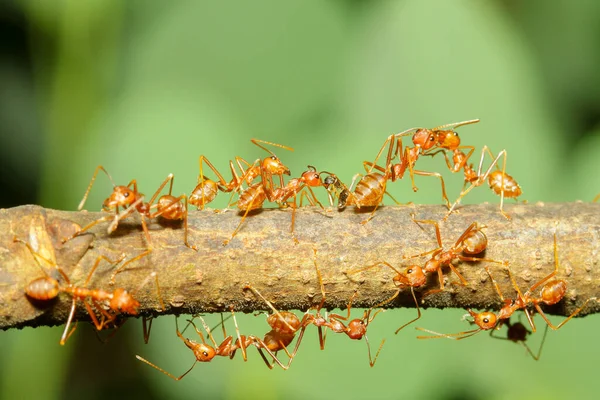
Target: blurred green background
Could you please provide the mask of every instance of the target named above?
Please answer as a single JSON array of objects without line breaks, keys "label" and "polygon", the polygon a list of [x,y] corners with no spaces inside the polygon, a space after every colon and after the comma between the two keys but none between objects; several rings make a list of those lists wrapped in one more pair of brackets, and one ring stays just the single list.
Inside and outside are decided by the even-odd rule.
[{"label": "blurred green background", "polygon": [[[372,159],[388,134],[414,126],[428,127],[480,117],[481,123],[460,129],[463,143],[509,151],[507,172],[518,180],[528,202],[590,200],[600,191],[599,165],[600,133],[600,3],[592,1],[543,0],[449,1],[298,1],[256,0],[251,2],[118,0],[62,0],[53,2],[4,0],[0,4],[0,161],[1,207],[30,203],[68,210],[75,209],[96,166],[102,163],[121,185],[137,178],[141,192],[151,193],[168,173],[175,173],[175,193],[188,192],[196,185],[198,155],[204,154],[226,174],[227,161],[237,155],[253,160],[265,154],[248,141],[254,137],[293,146],[294,153],[277,152],[296,176],[309,164],[335,172],[346,181],[362,169],[361,161]],[[596,317],[573,321],[557,332],[549,332],[541,360],[535,363],[519,345],[491,340],[485,333],[461,342],[416,340],[410,327],[395,337],[393,331],[414,315],[414,310],[394,310],[379,316],[368,332],[374,347],[382,337],[389,338],[374,369],[368,366],[365,344],[330,334],[325,351],[319,351],[316,334],[310,330],[291,371],[268,370],[253,351],[249,361],[220,359],[201,365],[178,383],[134,359],[137,353],[179,376],[193,363],[193,356],[175,335],[172,316],[157,320],[150,345],[143,345],[140,324],[131,320],[106,346],[97,341],[91,327],[81,327],[65,348],[58,345],[61,328],[0,332],[0,398],[224,398],[338,398],[535,399],[590,398],[597,392],[593,382],[600,351],[594,339],[600,324]],[[401,201],[440,204],[438,180],[417,177],[418,193],[413,194],[406,179],[393,185],[390,191]],[[464,331],[463,310],[427,310],[418,325],[445,332]],[[422,169],[445,172],[451,200],[458,196],[463,176],[450,176],[441,158],[420,161]],[[264,317],[239,315],[242,332],[260,335],[266,331]],[[111,187],[101,176],[85,208],[97,210]],[[474,190],[464,202],[499,202],[489,189]],[[214,204],[223,208],[225,196]],[[535,348],[541,335],[530,340]]]}]

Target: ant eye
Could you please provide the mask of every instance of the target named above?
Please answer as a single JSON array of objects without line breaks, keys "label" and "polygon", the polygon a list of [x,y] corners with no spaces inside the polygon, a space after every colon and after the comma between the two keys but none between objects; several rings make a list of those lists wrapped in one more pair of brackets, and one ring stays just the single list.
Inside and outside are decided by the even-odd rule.
[{"label": "ant eye", "polygon": [[429,140],[432,142],[435,141],[435,137],[431,136]]},{"label": "ant eye", "polygon": [[313,177],[313,179],[319,179],[319,175],[317,174],[316,173]]},{"label": "ant eye", "polygon": [[129,197],[130,193],[129,192],[125,192],[124,195],[124,197],[127,197],[125,198]]},{"label": "ant eye", "polygon": [[205,350],[203,353],[203,356],[208,357],[208,354]]},{"label": "ant eye", "polygon": [[277,160],[277,157],[273,155],[272,157],[271,155],[271,159],[273,160]]},{"label": "ant eye", "polygon": [[409,274],[413,273],[413,269],[408,269],[407,272]]},{"label": "ant eye", "polygon": [[485,318],[484,317],[483,322],[487,324],[488,322],[489,324],[489,318]]},{"label": "ant eye", "polygon": [[456,132],[454,132],[454,136],[458,137],[458,133]]}]

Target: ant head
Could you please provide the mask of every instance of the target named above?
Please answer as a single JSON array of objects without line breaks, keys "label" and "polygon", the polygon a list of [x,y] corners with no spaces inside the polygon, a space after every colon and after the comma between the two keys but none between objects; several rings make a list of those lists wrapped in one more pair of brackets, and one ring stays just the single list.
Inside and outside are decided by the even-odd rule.
[{"label": "ant head", "polygon": [[202,362],[209,362],[215,357],[216,353],[214,348],[204,343],[198,343],[190,341],[191,344],[193,344],[193,351],[197,361]]},{"label": "ant head", "polygon": [[477,313],[469,309],[468,311],[470,315],[474,318],[474,323],[479,326],[483,330],[489,330],[494,328],[497,324],[498,319],[496,315],[492,312],[487,311],[485,312]]},{"label": "ant head", "polygon": [[309,170],[304,172],[302,175],[300,179],[306,186],[310,186],[314,187],[323,186],[323,182],[320,177],[320,176],[314,169],[314,167],[308,166]]},{"label": "ant head", "polygon": [[412,139],[415,146],[422,148],[424,150],[428,150],[432,148],[437,142],[437,138],[435,134],[431,130],[422,128],[415,132]]},{"label": "ant head", "polygon": [[124,289],[118,288],[113,292],[113,296],[111,300],[109,305],[112,310],[118,311],[132,315],[137,315],[137,310],[140,305],[138,301],[133,298],[133,296]]},{"label": "ant head", "polygon": [[452,130],[448,130],[444,131],[437,131],[438,139],[437,137],[438,146],[445,149],[450,150],[454,150],[460,146],[460,138],[457,132]]},{"label": "ant head", "polygon": [[57,297],[59,293],[59,285],[57,280],[53,278],[49,277],[43,277],[34,280],[30,282],[27,286],[25,290],[26,295],[31,299],[41,301],[45,301],[53,299]]},{"label": "ant head", "polygon": [[354,319],[349,322],[348,327],[347,334],[350,339],[356,340],[360,340],[366,333],[367,327],[363,319]]},{"label": "ant head", "polygon": [[262,169],[268,173],[272,175],[282,175],[284,174],[289,176],[290,172],[289,168],[282,163],[277,156],[273,155],[265,158],[262,162]]},{"label": "ant head", "polygon": [[139,197],[138,196],[139,194],[125,186],[115,186],[113,191],[109,197],[103,202],[103,209],[113,209],[118,206],[122,206],[125,207],[130,205],[136,201]]},{"label": "ant head", "polygon": [[[414,287],[418,287],[423,286],[426,282],[427,278],[423,270],[420,266],[414,265],[406,268],[405,273],[407,281],[409,286]],[[394,277],[394,281],[397,279]]]}]

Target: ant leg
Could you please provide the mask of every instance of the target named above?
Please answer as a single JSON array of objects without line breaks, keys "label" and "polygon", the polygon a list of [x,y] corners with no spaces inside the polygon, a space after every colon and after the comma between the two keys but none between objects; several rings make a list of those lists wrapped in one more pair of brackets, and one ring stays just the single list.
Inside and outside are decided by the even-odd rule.
[{"label": "ant leg", "polygon": [[542,349],[545,342],[547,333],[548,331],[549,325],[546,325],[542,339],[536,356],[525,342],[521,342],[528,352],[534,359],[534,360],[538,361],[541,355]]},{"label": "ant leg", "polygon": [[101,218],[90,223],[69,236],[61,239],[62,244],[63,244],[87,231],[93,227],[98,224],[109,220],[113,218],[113,217],[109,215],[110,216],[101,217]]},{"label": "ant leg", "polygon": [[141,361],[158,370],[171,378],[176,381],[180,380],[190,372],[194,367],[198,361],[197,358],[194,362],[190,368],[184,373],[180,376],[176,377],[170,373],[161,368],[145,359],[138,355],[136,355],[136,358],[140,361]]},{"label": "ant leg", "polygon": [[114,187],[116,186],[112,178],[102,165],[98,165],[95,170],[91,180],[81,201],[78,206],[78,211],[81,211],[83,208],[88,196],[95,181],[98,173],[101,170],[107,175]]},{"label": "ant leg", "polygon": [[148,317],[144,316],[142,317],[143,327],[143,333],[144,343],[146,344],[150,343],[149,342],[150,335],[152,324],[154,317]]},{"label": "ant leg", "polygon": [[69,331],[69,328],[72,322],[76,306],[76,299],[74,298],[73,297],[71,309],[62,335],[60,341],[59,340],[60,345],[64,345],[68,339],[72,334],[75,330],[77,326],[77,324],[75,324],[75,325],[71,331]]},{"label": "ant leg", "polygon": [[[137,208],[144,200],[144,196],[140,196],[140,198],[138,199],[120,213],[118,213],[118,207],[116,210],[116,215],[114,216],[113,221],[109,225],[107,229],[107,233],[110,234],[115,231],[118,226],[119,221],[123,219],[135,211],[138,211]],[[145,222],[141,213],[140,214],[142,217],[142,222],[148,241],[149,239],[149,235],[147,232],[147,227],[145,227]],[[97,223],[97,222],[90,224],[78,232],[86,230]],[[104,217],[105,220],[110,217]],[[100,222],[100,220],[97,221]]]},{"label": "ant leg", "polygon": [[536,309],[537,310],[548,325],[548,326],[554,330],[558,330],[572,318],[576,316],[587,304],[588,302],[592,300],[596,301],[598,300],[594,297],[587,299],[583,304],[583,305],[575,310],[565,319],[558,325],[556,326],[553,325],[542,310],[538,303],[534,303],[534,305]]},{"label": "ant leg", "polygon": [[414,289],[411,285],[411,293],[417,309],[417,313],[418,313],[417,317],[406,323],[399,328],[395,331],[395,334],[398,334],[399,331],[421,318],[421,313],[419,305],[414,292]]},{"label": "ant leg", "polygon": [[439,283],[440,285],[439,289],[433,289],[426,292],[422,295],[422,299],[430,295],[444,291],[445,286],[444,283],[444,278],[443,273],[441,268],[438,268],[437,270]]},{"label": "ant leg", "polygon": [[489,268],[486,265],[485,269],[493,284],[495,288],[495,289],[499,296],[501,301],[503,302],[505,301],[504,297],[496,280],[495,280],[490,272]]},{"label": "ant leg", "polygon": [[123,260],[123,259],[127,256],[123,253],[120,258],[115,261],[114,261],[103,255],[99,256],[96,260],[92,268],[91,268],[87,278],[83,285],[83,287],[87,287],[95,271],[99,265],[102,260],[108,261],[107,262],[112,265],[115,265]]},{"label": "ant leg", "polygon": [[351,305],[353,301],[357,294],[357,292],[354,292],[354,293],[347,304],[347,314],[345,317],[341,315],[337,314],[333,314],[333,313],[329,315],[331,319],[347,321],[350,317],[351,311]]},{"label": "ant leg", "polygon": [[556,232],[554,235],[554,249],[555,267],[553,271],[548,275],[539,281],[529,288],[525,295],[526,296],[530,295],[533,292],[538,288],[544,284],[558,273],[559,265],[558,256],[557,241]]},{"label": "ant leg", "polygon": [[255,198],[248,206],[246,209],[244,214],[238,225],[232,234],[230,238],[223,241],[222,245],[225,246],[232,240],[239,231],[242,225],[248,214],[251,210],[256,209],[254,206],[254,202],[257,200]]},{"label": "ant leg", "polygon": [[[386,166],[389,165],[393,156],[394,141],[395,139],[394,135],[390,135],[384,142],[383,146],[382,146],[377,155],[372,163],[368,162],[363,162],[363,167],[364,165],[367,173],[371,173],[374,167],[377,168],[377,163],[387,145],[388,147],[388,154],[386,160]],[[370,167],[368,170],[366,167],[369,163]]]},{"label": "ant leg", "polygon": [[111,274],[109,284],[114,285],[115,283],[115,279],[117,274],[121,273],[125,268],[127,265],[140,259],[146,256],[152,252],[152,249],[149,249],[132,258],[126,261],[120,266]]},{"label": "ant leg", "polygon": [[278,317],[290,330],[290,332],[293,332],[297,330],[291,326],[287,321],[280,313],[272,304],[272,303],[265,298],[259,291],[249,284],[247,284],[241,289],[246,290],[250,290],[260,297]]},{"label": "ant leg", "polygon": [[416,224],[420,226],[421,223],[424,223],[434,225],[436,234],[436,238],[438,243],[438,248],[443,248],[443,244],[442,243],[440,230],[438,222],[433,220],[418,220],[414,218],[414,214],[411,214],[411,217]]},{"label": "ant leg", "polygon": [[417,327],[414,329],[432,334],[428,336],[417,336],[417,339],[436,339],[443,338],[455,340],[461,340],[472,336],[478,333],[484,329],[480,328],[468,331],[461,332],[457,333],[447,334],[440,333],[430,330],[419,327]]},{"label": "ant leg", "polygon": [[[234,323],[234,324],[236,331],[237,339],[240,344],[240,347],[242,352],[242,356],[245,362],[246,360],[247,362],[247,355],[246,346],[244,342],[242,341],[237,321],[232,306],[231,311],[232,316]],[[226,334],[224,324],[222,324],[223,328],[223,331],[224,335]]]},{"label": "ant leg", "polygon": [[413,173],[417,175],[426,176],[433,176],[439,178],[441,183],[442,191],[442,196],[444,200],[446,203],[447,208],[450,209],[451,205],[447,196],[445,187],[445,183],[443,178],[442,175],[436,172],[430,172],[418,170],[414,170]]},{"label": "ant leg", "polygon": [[84,301],[83,303],[95,326],[97,331],[101,330],[116,319],[116,315],[110,313],[106,310],[94,299],[91,299],[92,302],[95,308],[95,309],[99,311],[102,317],[101,321],[98,320],[92,307],[88,303]]},{"label": "ant leg", "polygon": [[370,367],[374,367],[375,364],[381,350],[386,340],[387,339],[383,339],[379,347],[374,359],[372,359],[370,346],[367,335],[366,334],[364,335],[368,350],[369,361]]}]

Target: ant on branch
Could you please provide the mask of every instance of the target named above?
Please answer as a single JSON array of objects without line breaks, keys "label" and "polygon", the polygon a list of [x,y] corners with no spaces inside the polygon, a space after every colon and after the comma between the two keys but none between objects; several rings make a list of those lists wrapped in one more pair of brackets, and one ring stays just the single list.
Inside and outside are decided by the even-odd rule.
[{"label": "ant on branch", "polygon": [[[497,314],[490,311],[486,311],[479,313],[467,308],[468,313],[473,317],[473,323],[479,327],[473,330],[451,334],[443,334],[420,328],[416,329],[433,334],[433,336],[418,336],[419,339],[444,338],[459,340],[472,336],[483,330],[498,329],[518,310],[523,309],[533,332],[536,332],[536,326],[527,307],[533,306],[551,329],[558,330],[585,308],[588,302],[592,300],[597,301],[596,297],[589,298],[558,325],[553,325],[541,308],[540,304],[551,306],[558,303],[564,298],[567,288],[567,282],[562,279],[554,279],[559,267],[556,234],[554,234],[554,247],[555,267],[552,272],[533,285],[523,294],[520,289],[512,272],[507,265],[507,271],[513,287],[517,293],[517,299],[505,299],[496,281],[487,267],[486,270],[501,300],[504,304]],[[539,289],[538,297],[533,293]]]},{"label": "ant on branch", "polygon": [[[239,156],[235,157],[236,163],[241,172],[241,177],[237,174],[233,161],[229,162],[232,175],[232,181],[226,182],[222,175],[205,156],[201,155],[199,160],[200,172],[198,178],[198,183],[190,196],[189,202],[200,209],[204,209],[205,205],[213,201],[219,191],[235,194],[243,191],[242,185],[245,183],[250,188],[254,180],[259,176],[273,187],[272,176],[276,175],[280,177],[280,186],[283,186],[283,174],[290,175],[289,168],[285,166],[275,154],[260,143],[262,143],[282,148],[293,152],[293,148],[287,146],[257,139],[251,139],[252,143],[271,154],[271,156],[263,159],[258,159],[251,164]],[[206,164],[217,176],[218,182],[205,178],[203,171],[203,164]]]},{"label": "ant on branch", "polygon": [[421,287],[427,283],[427,277],[423,269],[417,265],[411,265],[406,268],[404,273],[397,269],[389,263],[385,261],[380,261],[376,263],[359,269],[346,272],[346,274],[353,274],[381,266],[386,266],[393,270],[396,274],[393,278],[393,281],[397,289],[391,297],[381,302],[372,308],[377,308],[389,303],[395,299],[400,294],[401,290],[404,286],[410,287],[411,292],[417,311],[417,317],[404,324],[395,331],[395,334],[407,326],[420,319],[421,313],[419,305],[415,295],[414,289]]},{"label": "ant on branch", "polygon": [[137,359],[147,364],[175,380],[178,381],[187,375],[195,366],[199,362],[209,362],[213,360],[215,356],[219,356],[233,358],[237,349],[241,349],[244,361],[247,361],[247,354],[246,349],[253,345],[258,349],[259,353],[266,364],[269,368],[273,368],[262,351],[264,350],[284,369],[288,369],[277,358],[275,354],[269,350],[268,346],[259,337],[240,335],[239,328],[232,308],[231,311],[236,330],[237,338],[234,343],[232,336],[226,336],[225,328],[223,324],[224,339],[221,344],[217,344],[210,329],[202,317],[198,317],[201,321],[210,341],[212,346],[206,342],[204,335],[196,326],[192,320],[188,320],[188,324],[191,324],[200,338],[201,342],[197,342],[193,340],[185,338],[178,328],[178,320],[175,316],[176,328],[176,334],[193,353],[196,359],[190,368],[181,375],[177,377],[147,360],[136,354]]},{"label": "ant on branch", "polygon": [[[358,209],[365,208],[373,208],[370,216],[365,220],[361,221],[362,226],[367,223],[374,217],[375,212],[381,203],[386,193],[396,204],[400,204],[386,189],[388,177],[377,172],[372,172],[365,175],[356,174],[349,189],[335,174],[324,171],[322,173],[329,174],[323,181],[323,185],[327,190],[330,203],[333,206],[333,197],[338,197],[338,209],[343,209],[347,206],[354,206]],[[360,181],[354,186],[359,175],[361,177]],[[366,162],[364,162],[366,169]]]},{"label": "ant on branch", "polygon": [[[452,166],[449,161],[445,150],[439,150],[435,152],[427,154],[432,156],[439,152],[443,152],[448,168],[453,172],[459,172],[462,167],[464,174],[464,185],[458,198],[451,206],[445,218],[449,216],[460,202],[464,196],[474,188],[480,186],[487,180],[490,187],[495,193],[501,197],[500,207],[500,211],[504,217],[510,220],[511,218],[503,209],[503,202],[505,197],[510,198],[517,198],[522,194],[522,190],[514,178],[506,173],[506,161],[507,155],[506,150],[502,150],[495,158],[487,146],[482,147],[480,161],[476,172],[472,164],[467,164],[467,161],[474,151],[474,147],[470,146],[454,147],[450,146],[449,150],[453,150],[454,154],[453,159],[454,165]],[[486,171],[482,174],[483,161],[487,153],[492,160],[492,162]],[[467,156],[458,149],[466,147],[471,149]],[[502,170],[499,169],[498,163],[501,157],[503,157],[503,165]],[[465,190],[467,183],[472,184]],[[493,170],[494,166],[497,169]]]},{"label": "ant on branch", "polygon": [[[297,198],[300,194],[300,208],[302,205],[303,197],[307,199],[311,205],[319,205],[323,210],[323,207],[310,187],[318,187],[323,185],[320,174],[316,172],[316,168],[309,165],[307,170],[298,178],[291,179],[286,185],[271,190],[269,185],[263,185],[264,181],[250,186],[247,190],[240,194],[238,201],[236,203],[240,211],[244,211],[243,217],[229,239],[224,241],[222,245],[227,245],[239,231],[245,219],[250,211],[261,208],[266,200],[277,203],[281,208],[292,207],[292,218],[290,232],[296,245],[298,241],[294,234],[295,218],[295,212],[298,207]],[[292,202],[287,201],[291,198],[293,198]],[[310,196],[305,190],[309,190]]]},{"label": "ant on branch", "polygon": [[440,288],[428,291],[424,295],[424,297],[444,290],[444,280],[442,268],[447,265],[457,276],[460,280],[463,286],[468,286],[467,282],[454,266],[452,262],[456,260],[475,262],[482,261],[508,265],[507,261],[499,261],[485,258],[473,257],[487,249],[487,235],[481,230],[487,226],[474,222],[464,231],[451,248],[444,250],[438,222],[431,220],[416,220],[413,213],[411,216],[414,222],[418,224],[423,223],[435,225],[436,236],[438,244],[437,248],[423,253],[411,256],[403,256],[404,259],[408,259],[425,256],[431,254],[430,258],[424,265],[422,270],[426,273],[432,273],[437,271]]},{"label": "ant on branch", "polygon": [[[350,339],[359,340],[364,337],[368,348],[369,362],[370,366],[373,367],[385,342],[385,338],[381,343],[374,359],[372,359],[370,345],[366,335],[368,326],[373,320],[378,313],[383,310],[379,310],[371,317],[372,308],[364,312],[362,318],[350,320],[347,325],[342,321],[348,321],[350,318],[351,306],[355,293],[347,304],[347,315],[331,314],[325,313],[325,317],[320,312],[326,300],[326,296],[321,274],[316,261],[317,250],[313,248],[314,254],[314,264],[319,283],[322,296],[321,302],[315,309],[315,314],[311,314],[309,309],[300,321],[295,314],[287,312],[280,312],[256,289],[250,285],[246,285],[243,289],[250,289],[257,295],[273,310],[273,314],[269,315],[268,321],[275,332],[280,335],[291,335],[291,339],[286,344],[284,348],[289,357],[288,367],[290,366],[297,353],[299,347],[301,343],[306,327],[313,325],[318,328],[319,341],[321,350],[324,350],[325,342],[325,335],[323,328],[332,330],[335,333],[345,333]],[[293,353],[289,354],[286,347],[290,344],[294,335],[300,331]]]},{"label": "ant on branch", "polygon": [[[433,176],[440,179],[442,190],[442,196],[445,201],[447,206],[451,207],[446,193],[444,180],[440,173],[417,170],[414,167],[420,155],[427,154],[428,151],[435,148],[447,146],[452,141],[460,141],[458,134],[454,129],[462,126],[479,122],[479,118],[455,123],[447,124],[432,129],[422,128],[411,128],[399,133],[391,135],[387,138],[373,162],[363,162],[365,167],[370,167],[367,171],[368,174],[372,173],[374,169],[384,173],[386,178],[393,182],[402,178],[408,168],[414,193],[418,190],[414,181],[414,175],[429,176]],[[402,141],[402,137],[409,135],[414,132],[412,139],[414,147],[406,147],[403,151]],[[377,162],[387,146],[388,152],[385,164],[385,168],[377,165]],[[392,161],[398,155],[399,162],[393,165]],[[452,128],[449,130],[444,130],[447,128]]]},{"label": "ant on branch", "polygon": [[[187,222],[188,210],[188,197],[184,194],[178,197],[171,196],[174,178],[173,174],[169,174],[152,197],[148,203],[144,202],[144,195],[138,191],[136,179],[132,180],[127,186],[116,186],[110,174],[100,164],[96,169],[82,200],[78,206],[78,210],[82,209],[100,170],[106,174],[113,185],[113,192],[103,203],[103,211],[115,211],[115,216],[106,216],[90,223],[62,241],[64,243],[90,229],[99,223],[113,219],[107,230],[109,234],[116,230],[120,221],[135,211],[141,216],[142,226],[149,249],[138,257],[141,258],[152,251],[152,245],[147,224],[145,219],[159,217],[170,220],[183,220],[184,228],[184,243],[188,248],[198,251],[197,247],[189,244],[188,239],[188,226]],[[155,205],[154,202],[167,183],[170,183],[168,194],[160,197]],[[123,207],[123,211],[119,212],[119,207]]]},{"label": "ant on branch", "polygon": [[[60,292],[69,294],[72,298],[72,306],[59,344],[64,345],[68,339],[74,332],[77,326],[77,321],[72,329],[68,330],[73,320],[78,299],[82,301],[97,330],[100,331],[116,321],[117,317],[122,313],[133,315],[137,315],[140,304],[135,298],[135,294],[153,278],[156,282],[160,302],[163,310],[165,309],[161,296],[156,272],[152,272],[139,286],[136,291],[130,293],[122,288],[117,288],[111,292],[100,289],[91,289],[87,288],[92,276],[103,259],[114,266],[125,259],[125,255],[114,261],[103,255],[98,257],[93,265],[83,286],[76,286],[71,283],[65,271],[54,262],[42,256],[33,249],[30,244],[14,236],[13,241],[23,243],[28,249],[43,272],[45,277],[35,279],[26,286],[25,293],[30,300],[44,302],[57,298]],[[41,259],[55,267],[67,284],[62,286],[57,279],[50,277],[38,260]],[[136,260],[135,258],[125,262],[124,265]],[[96,312],[100,314],[99,320]]]}]

